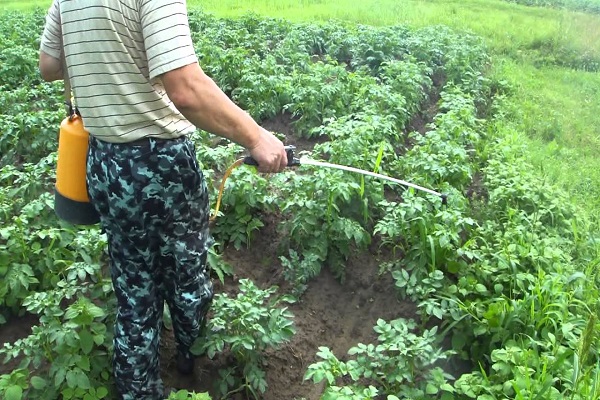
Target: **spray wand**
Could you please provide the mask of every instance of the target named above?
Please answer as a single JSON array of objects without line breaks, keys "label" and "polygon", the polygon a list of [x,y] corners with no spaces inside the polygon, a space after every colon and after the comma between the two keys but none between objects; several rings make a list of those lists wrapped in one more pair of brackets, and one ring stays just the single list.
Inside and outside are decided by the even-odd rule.
[{"label": "spray wand", "polygon": [[[379,179],[388,181],[418,190],[441,198],[443,206],[447,204],[447,194],[443,194],[427,188],[417,185],[413,183],[373,172],[352,167],[308,159],[304,158],[300,159],[296,158],[294,153],[295,147],[291,145],[285,146],[287,155],[288,167],[295,167],[305,165],[330,168],[357,173]],[[225,184],[225,182],[235,168],[243,164],[255,166],[258,166],[257,161],[250,156],[246,156],[235,161],[226,171],[222,179],[215,209],[215,214],[210,218],[213,222],[217,217]]]}]

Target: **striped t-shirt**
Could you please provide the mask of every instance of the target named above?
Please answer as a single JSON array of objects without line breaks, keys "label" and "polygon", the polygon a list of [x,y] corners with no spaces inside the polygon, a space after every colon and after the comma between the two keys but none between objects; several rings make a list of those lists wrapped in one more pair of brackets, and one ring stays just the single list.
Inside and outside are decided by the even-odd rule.
[{"label": "striped t-shirt", "polygon": [[175,107],[168,97],[158,76],[171,70],[197,62],[190,33],[185,0],[54,0],[46,18],[40,49],[52,57],[59,58],[63,48],[76,106],[81,113],[85,127],[91,134],[101,140],[111,142],[127,142],[146,137],[174,138],[192,132],[195,128]]}]

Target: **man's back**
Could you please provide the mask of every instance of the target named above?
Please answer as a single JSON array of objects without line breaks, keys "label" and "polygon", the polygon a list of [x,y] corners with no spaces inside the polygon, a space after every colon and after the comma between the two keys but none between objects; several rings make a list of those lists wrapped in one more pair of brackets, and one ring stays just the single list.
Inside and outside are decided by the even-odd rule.
[{"label": "man's back", "polygon": [[122,0],[110,3],[102,0],[56,0],[48,15],[48,23],[42,39],[42,50],[55,57],[59,57],[60,37],[53,27],[61,26],[65,57],[77,105],[82,114],[86,129],[94,136],[102,140],[112,142],[126,142],[149,136],[167,138],[179,137],[196,129],[177,110],[168,98],[160,80],[155,78],[165,72],[197,61],[191,41],[187,20],[185,2],[169,2],[168,6],[156,0]]}]

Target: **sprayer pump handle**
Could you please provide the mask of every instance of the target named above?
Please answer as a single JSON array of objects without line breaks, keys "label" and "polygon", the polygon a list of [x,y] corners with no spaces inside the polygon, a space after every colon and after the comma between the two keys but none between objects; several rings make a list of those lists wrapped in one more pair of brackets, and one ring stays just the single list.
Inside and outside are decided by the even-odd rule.
[{"label": "sprayer pump handle", "polygon": [[[300,163],[299,159],[295,158],[294,155],[295,146],[291,145],[284,146],[287,156],[288,163],[287,164],[288,167],[296,166],[300,165]],[[243,162],[247,165],[258,166],[258,162],[255,159],[250,156],[246,156]]]}]

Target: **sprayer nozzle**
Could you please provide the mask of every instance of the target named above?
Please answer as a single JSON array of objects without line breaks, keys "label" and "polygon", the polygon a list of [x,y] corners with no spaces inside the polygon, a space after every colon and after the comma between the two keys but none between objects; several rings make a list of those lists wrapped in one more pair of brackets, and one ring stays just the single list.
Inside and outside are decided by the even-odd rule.
[{"label": "sprayer nozzle", "polygon": [[442,194],[441,197],[442,201],[442,205],[446,206],[447,205],[448,195],[449,194]]}]

